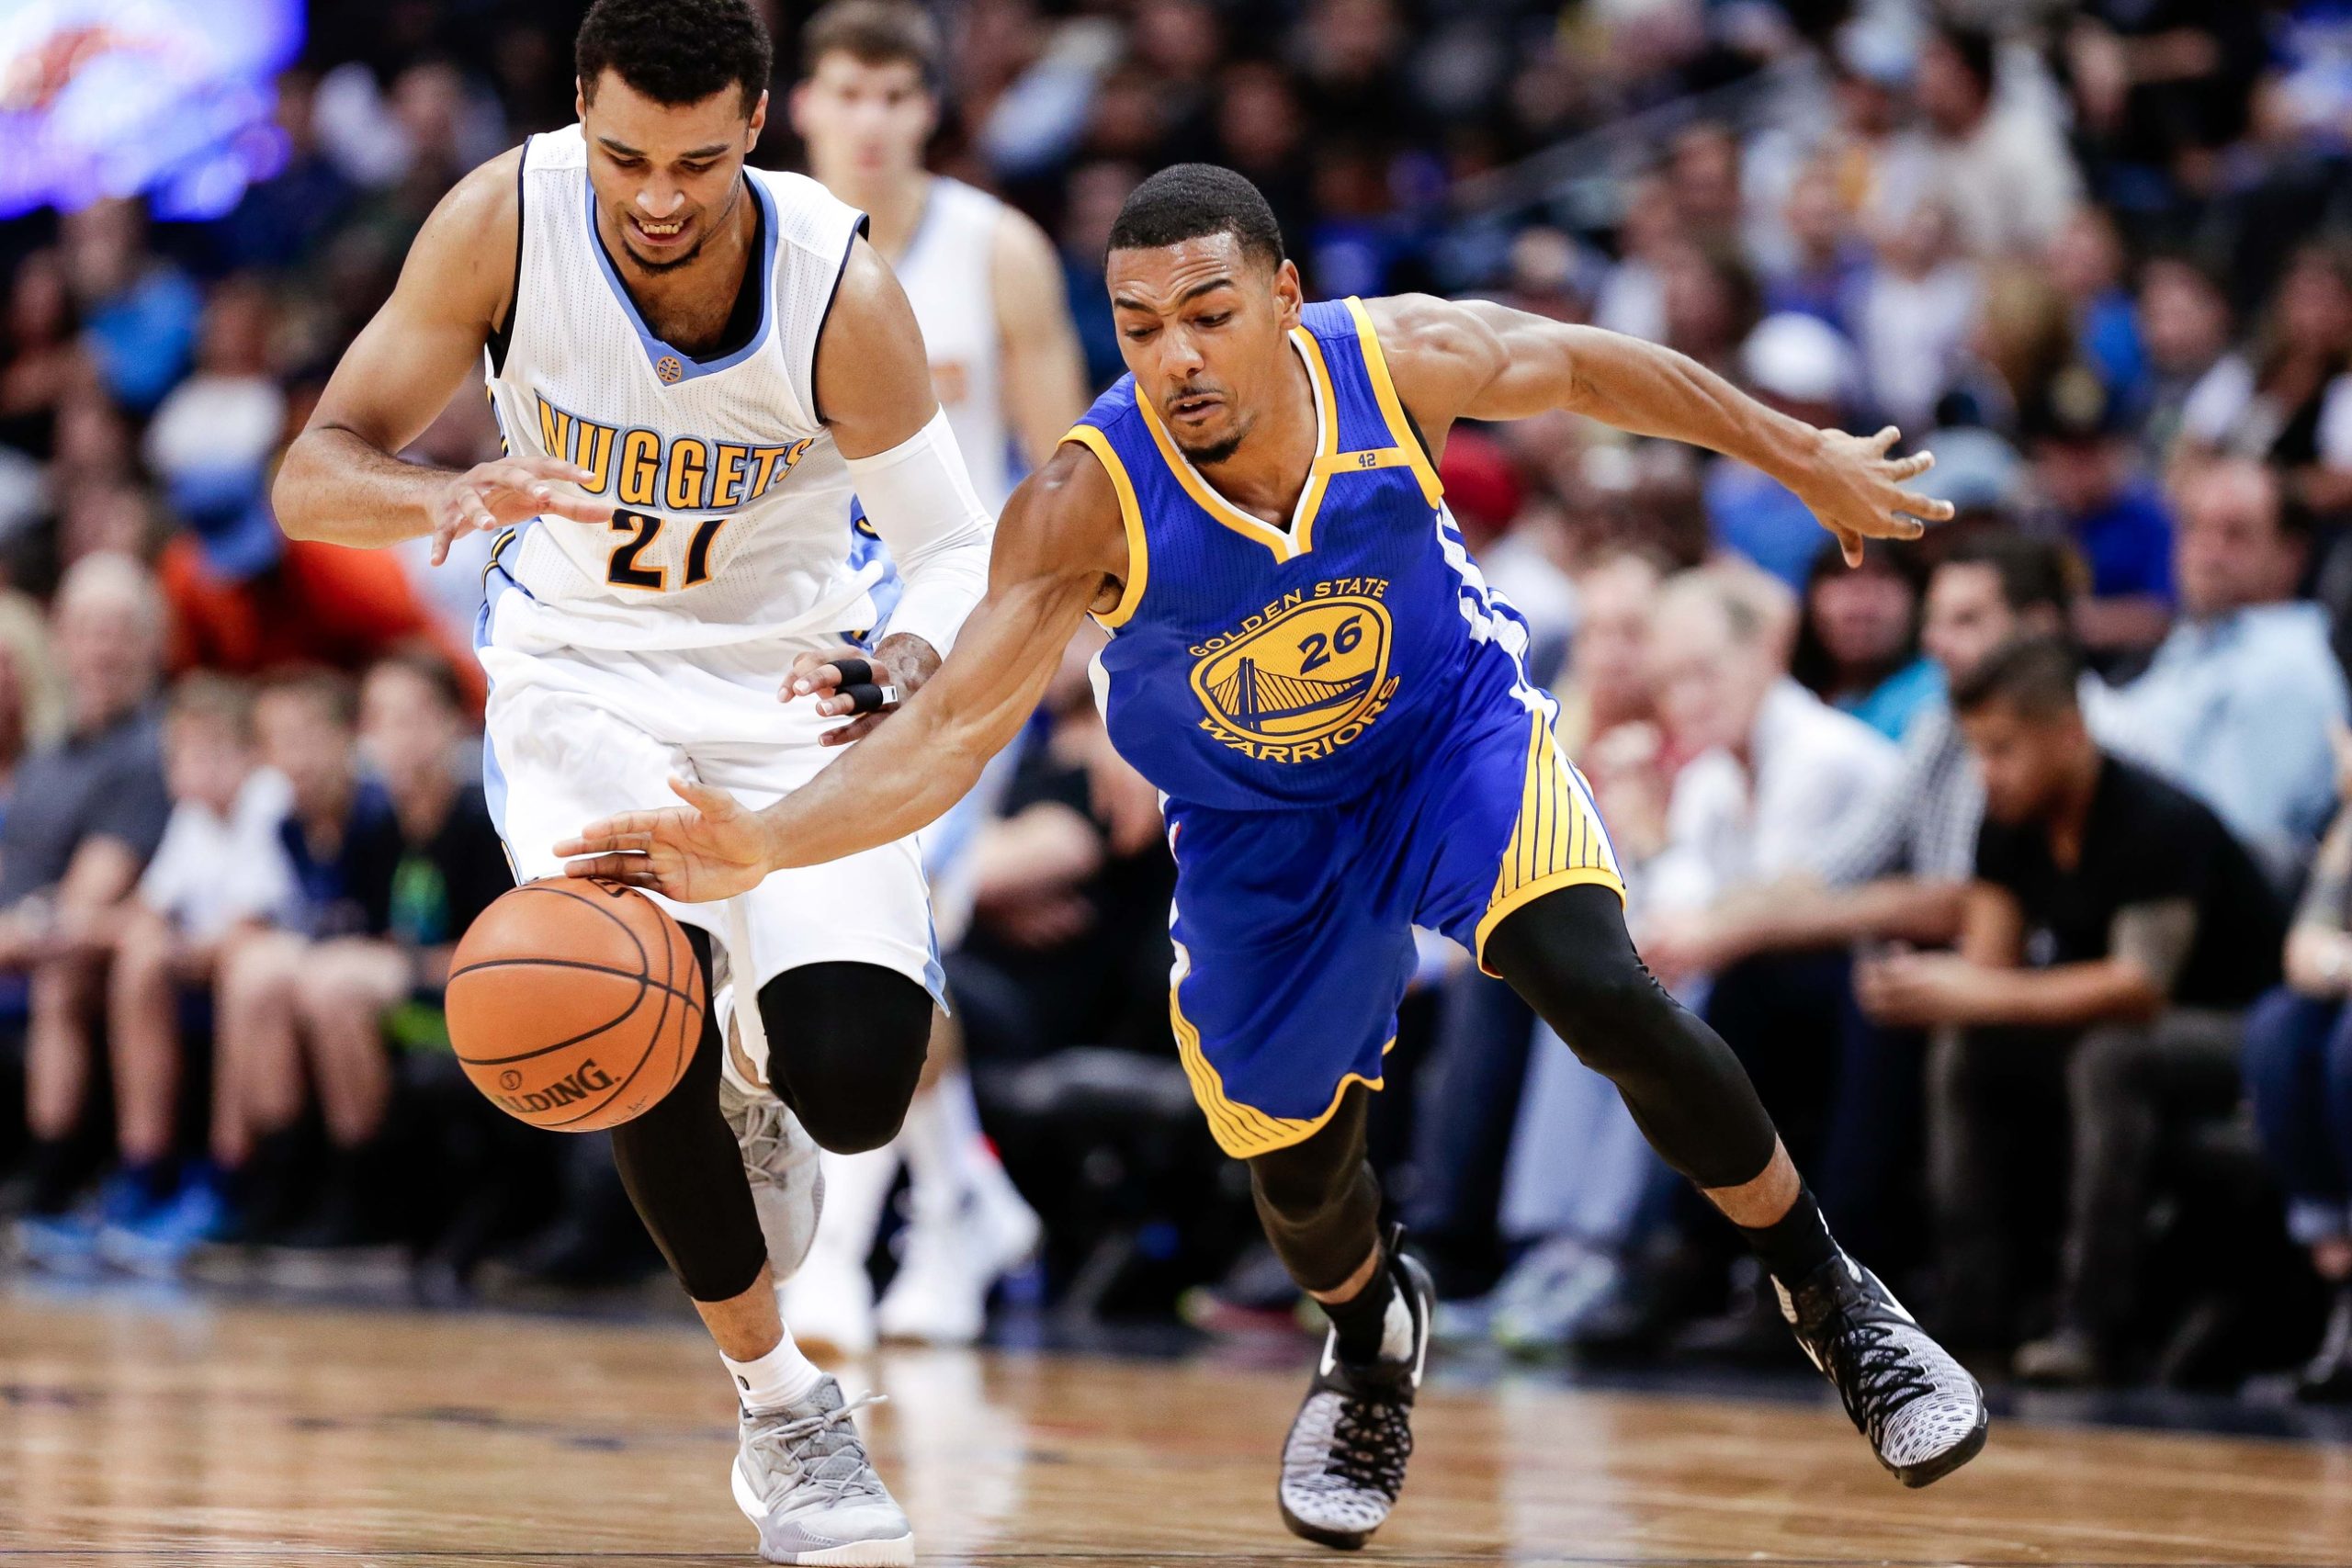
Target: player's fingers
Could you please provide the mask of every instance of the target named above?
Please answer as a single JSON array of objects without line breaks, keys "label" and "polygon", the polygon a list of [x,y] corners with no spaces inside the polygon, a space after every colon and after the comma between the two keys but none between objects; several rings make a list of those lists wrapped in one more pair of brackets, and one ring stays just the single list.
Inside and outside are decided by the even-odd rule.
[{"label": "player's fingers", "polygon": [[586,495],[566,489],[558,489],[540,498],[542,513],[584,523],[608,522],[616,509],[611,501]]},{"label": "player's fingers", "polygon": [[560,857],[595,853],[626,847],[641,850],[650,845],[657,825],[669,812],[640,811],[615,815],[586,825],[577,835],[555,844],[553,852]]},{"label": "player's fingers", "polygon": [[[673,775],[668,781],[670,789],[707,818],[722,818],[741,813],[742,808],[734,796],[726,791],[707,785],[697,781]],[[676,813],[662,813],[666,817],[674,817]]]},{"label": "player's fingers", "polygon": [[882,713],[868,713],[851,722],[820,735],[820,745],[829,747],[835,747],[850,743],[869,733],[883,721],[887,715]]},{"label": "player's fingers", "polygon": [[1935,499],[1915,492],[1905,492],[1898,495],[1894,510],[1902,514],[1927,521],[1940,522],[1951,520],[1957,511],[1950,501]]},{"label": "player's fingers", "polygon": [[592,472],[578,465],[560,459],[524,453],[503,460],[507,464],[537,478],[582,485],[593,483],[596,478]]},{"label": "player's fingers", "polygon": [[1840,526],[1834,530],[1841,547],[1841,552],[1845,564],[1849,568],[1856,568],[1861,565],[1864,558],[1864,545],[1862,536],[1857,531]]},{"label": "player's fingers", "polygon": [[430,562],[432,566],[438,567],[446,562],[457,529],[447,522],[437,522],[433,532]]},{"label": "player's fingers", "polygon": [[1897,427],[1891,424],[1884,427],[1869,439],[1868,444],[1875,455],[1883,456],[1901,436]]},{"label": "player's fingers", "polygon": [[1923,451],[1892,461],[1890,477],[1898,481],[1913,479],[1933,468],[1935,461],[1932,452]]},{"label": "player's fingers", "polygon": [[565,865],[565,875],[571,878],[616,882],[632,886],[663,890],[663,880],[650,858],[640,854],[607,854],[583,860],[574,860]]}]

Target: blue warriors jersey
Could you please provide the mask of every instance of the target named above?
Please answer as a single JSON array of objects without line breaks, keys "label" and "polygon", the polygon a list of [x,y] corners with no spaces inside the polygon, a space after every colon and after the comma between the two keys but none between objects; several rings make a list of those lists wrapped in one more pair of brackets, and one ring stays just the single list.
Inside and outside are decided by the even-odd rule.
[{"label": "blue warriors jersey", "polygon": [[1181,1061],[1221,1147],[1244,1158],[1295,1144],[1327,1123],[1352,1085],[1380,1089],[1397,1007],[1415,967],[1414,926],[1445,932],[1481,958],[1497,925],[1534,900],[1586,884],[1623,896],[1621,874],[1588,787],[1556,745],[1554,702],[1525,678],[1525,624],[1481,579],[1447,510],[1436,474],[1401,405],[1364,307],[1353,299],[1306,306],[1293,339],[1313,387],[1320,445],[1289,528],[1272,527],[1228,504],[1189,464],[1128,378],[1102,396],[1069,437],[1091,449],[1114,481],[1126,534],[1129,578],[1098,666],[1098,689],[1114,748],[1163,791],[1175,878],[1170,1023]]},{"label": "blue warriors jersey", "polygon": [[1130,558],[1125,598],[1102,623],[1114,634],[1101,656],[1105,718],[1116,750],[1175,801],[1239,810],[1315,807],[1356,796],[1373,781],[1411,769],[1469,694],[1529,698],[1517,665],[1527,640],[1523,622],[1484,584],[1445,506],[1437,476],[1399,401],[1365,308],[1354,299],[1307,305],[1292,337],[1310,376],[1320,430],[1319,449],[1289,528],[1276,527],[1231,505],[1193,468],[1129,376],[1101,396],[1069,438],[1090,446],[1111,475],[1121,506]]}]

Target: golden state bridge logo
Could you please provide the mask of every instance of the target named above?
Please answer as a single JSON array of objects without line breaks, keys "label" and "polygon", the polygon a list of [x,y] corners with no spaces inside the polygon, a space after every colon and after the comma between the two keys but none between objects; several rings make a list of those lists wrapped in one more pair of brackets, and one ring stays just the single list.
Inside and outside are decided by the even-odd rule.
[{"label": "golden state bridge logo", "polygon": [[1195,644],[1191,685],[1206,711],[1201,726],[1225,745],[1261,761],[1297,762],[1322,757],[1356,739],[1391,701],[1400,682],[1388,674],[1393,627],[1381,600],[1386,580],[1357,577],[1293,592],[1244,622],[1236,631]]}]

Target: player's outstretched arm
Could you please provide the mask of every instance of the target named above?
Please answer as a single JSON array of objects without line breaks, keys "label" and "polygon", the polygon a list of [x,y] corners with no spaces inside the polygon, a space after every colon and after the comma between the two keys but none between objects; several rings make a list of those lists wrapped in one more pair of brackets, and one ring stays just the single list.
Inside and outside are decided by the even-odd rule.
[{"label": "player's outstretched arm", "polygon": [[1567,324],[1485,301],[1451,302],[1426,296],[1405,296],[1371,302],[1401,396],[1427,428],[1442,429],[1458,418],[1508,421],[1554,410],[1577,412],[1635,434],[1689,442],[1747,462],[1787,485],[1840,542],[1849,564],[1860,562],[1864,538],[1917,538],[1925,521],[1948,520],[1952,507],[1905,488],[1933,464],[1929,454],[1888,457],[1898,433],[1892,425],[1867,438],[1815,427],[1763,405],[1688,356],[1657,344],[1597,328]]},{"label": "player's outstretched arm", "polygon": [[724,792],[681,781],[672,784],[685,807],[621,814],[595,823],[555,848],[571,876],[613,879],[687,901],[720,900],[753,887],[772,870],[823,863],[898,840],[935,820],[970,790],[988,760],[1017,735],[1057,671],[1064,649],[1091,606],[1109,609],[1126,569],[1124,530],[1108,476],[1086,449],[1067,444],[1012,494],[999,524],[987,595],[966,622],[954,653],[901,711],[800,789],[755,813]]},{"label": "player's outstretched arm", "polygon": [[443,410],[478,365],[494,325],[510,311],[520,226],[516,197],[519,148],[477,168],[442,198],[413,243],[393,294],[345,352],[302,434],[288,446],[271,495],[279,524],[290,537],[376,547],[432,534],[436,564],[458,532],[499,527],[544,513],[594,522],[610,517],[611,504],[589,498],[575,486],[591,476],[571,465],[534,457],[507,457],[460,474],[401,461],[397,457]]}]

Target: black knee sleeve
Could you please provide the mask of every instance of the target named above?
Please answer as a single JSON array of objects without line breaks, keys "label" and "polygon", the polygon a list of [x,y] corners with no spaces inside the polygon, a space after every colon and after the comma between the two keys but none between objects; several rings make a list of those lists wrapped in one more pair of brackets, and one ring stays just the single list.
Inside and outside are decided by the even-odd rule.
[{"label": "black knee sleeve", "polygon": [[1622,902],[1609,887],[1580,884],[1547,894],[1504,919],[1488,936],[1484,953],[1487,965],[1508,981],[1589,1066],[1611,1080],[1652,1145],[1674,1168],[1703,1189],[1741,1185],[1762,1174],[1772,1156],[1778,1135],[1742,1065],[1722,1038],[1662,989],[1642,963],[1626,931]]},{"label": "black knee sleeve", "polygon": [[760,992],[760,1011],[769,1043],[771,1084],[821,1148],[846,1155],[881,1147],[897,1135],[923,1069],[934,1007],[926,988],[897,972],[872,964],[838,962],[802,965],[776,975]]},{"label": "black knee sleeve", "polygon": [[1380,1188],[1365,1158],[1365,1129],[1369,1095],[1362,1083],[1348,1088],[1336,1112],[1321,1129],[1297,1145],[1250,1158],[1248,1163],[1255,1203],[1268,1238],[1295,1282],[1308,1292],[1332,1291],[1345,1282],[1379,1244]]},{"label": "black knee sleeve", "polygon": [[[689,1297],[701,1302],[727,1301],[752,1288],[767,1255],[735,1138],[718,1108],[718,1092],[723,1049],[718,1030],[707,1013],[694,1058],[678,1084],[650,1109],[611,1132],[615,1161],[625,1188],[652,1237]],[[708,982],[709,945],[707,935],[690,926],[686,931]]]}]

